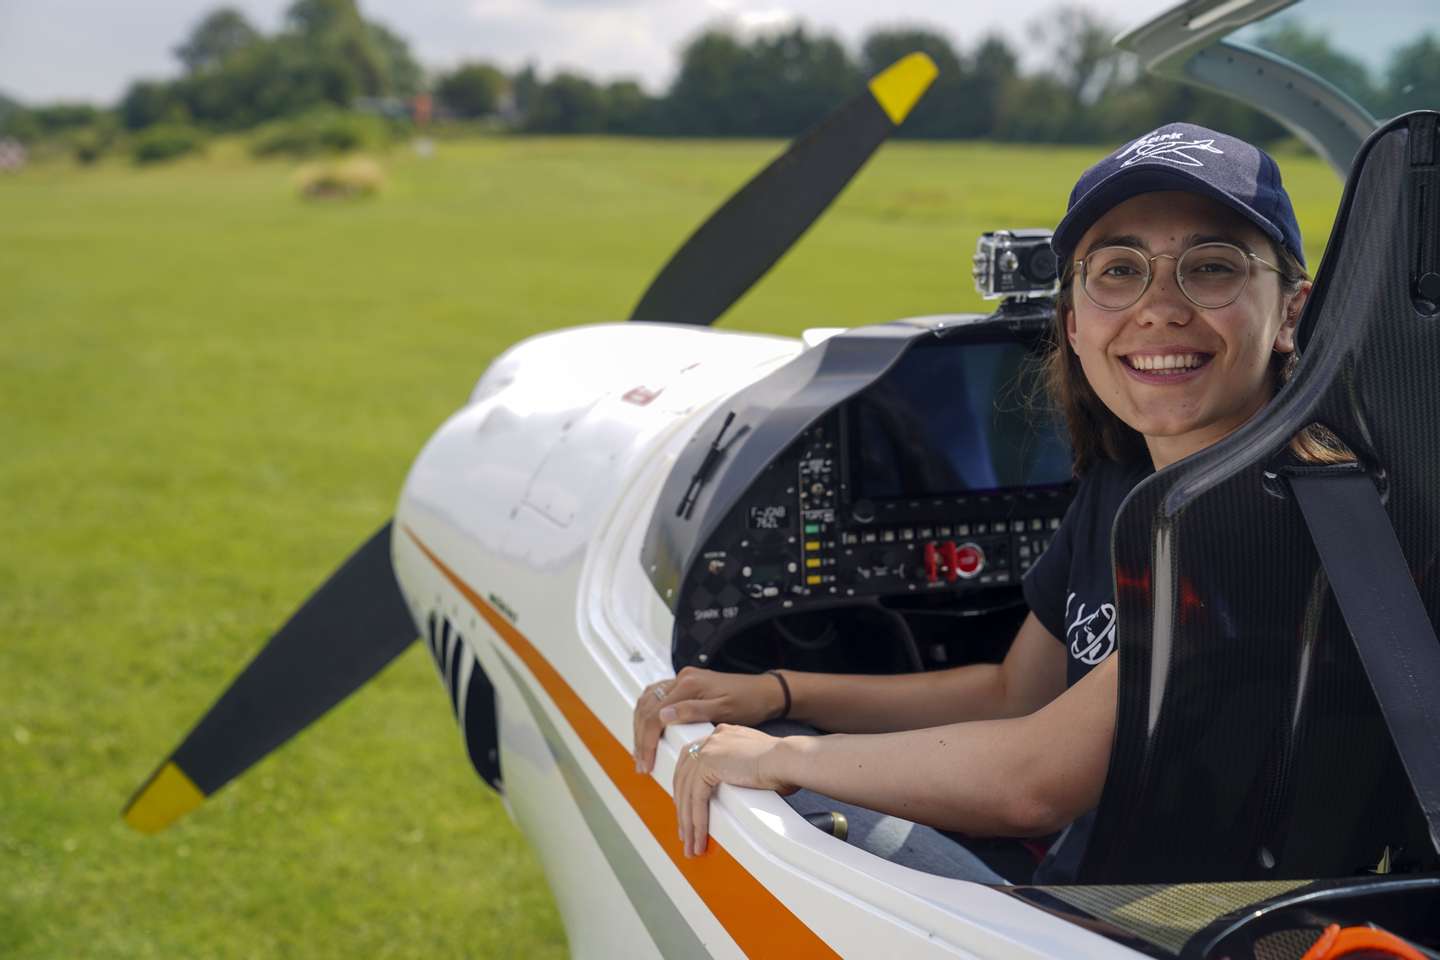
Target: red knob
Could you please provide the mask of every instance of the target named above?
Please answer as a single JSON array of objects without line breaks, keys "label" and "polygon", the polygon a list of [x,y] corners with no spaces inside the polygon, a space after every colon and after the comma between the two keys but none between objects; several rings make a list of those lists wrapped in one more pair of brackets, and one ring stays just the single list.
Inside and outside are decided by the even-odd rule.
[{"label": "red knob", "polygon": [[985,556],[982,549],[976,544],[972,542],[967,542],[954,549],[953,559],[950,563],[951,569],[961,577],[967,579],[975,577],[985,568]]}]

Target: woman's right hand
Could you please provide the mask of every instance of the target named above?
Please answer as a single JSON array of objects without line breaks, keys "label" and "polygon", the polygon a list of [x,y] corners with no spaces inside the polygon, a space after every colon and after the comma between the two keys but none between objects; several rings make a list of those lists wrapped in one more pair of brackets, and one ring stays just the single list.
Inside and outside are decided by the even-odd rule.
[{"label": "woman's right hand", "polygon": [[656,746],[664,728],[672,723],[725,722],[752,726],[780,716],[785,707],[785,692],[776,676],[723,673],[685,666],[675,678],[652,684],[643,690],[634,708],[634,753],[637,771],[645,774],[653,768]]}]

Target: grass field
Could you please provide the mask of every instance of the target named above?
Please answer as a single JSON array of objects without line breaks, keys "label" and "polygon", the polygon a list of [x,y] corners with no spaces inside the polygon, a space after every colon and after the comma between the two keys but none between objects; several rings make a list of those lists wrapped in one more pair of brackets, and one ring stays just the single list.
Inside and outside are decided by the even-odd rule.
[{"label": "grass field", "polygon": [[[680,143],[574,139],[497,139],[442,143],[428,160],[401,149],[382,159],[389,180],[375,199],[331,204],[297,200],[290,166],[249,162],[235,145],[165,169],[41,167],[0,179],[0,768],[0,957],[540,957],[565,955],[565,936],[538,865],[496,798],[470,772],[432,665],[417,646],[366,689],[164,835],[145,839],[120,824],[120,806],[278,624],[389,513],[411,458],[501,349],[544,328],[623,318],[654,271],[701,218],[778,149],[772,142]],[[896,143],[887,147],[809,237],[724,322],[729,327],[786,332],[982,306],[970,289],[969,258],[980,230],[1055,223],[1073,179],[1097,150]],[[1338,180],[1316,160],[1282,160],[1316,264],[1339,193]]]}]

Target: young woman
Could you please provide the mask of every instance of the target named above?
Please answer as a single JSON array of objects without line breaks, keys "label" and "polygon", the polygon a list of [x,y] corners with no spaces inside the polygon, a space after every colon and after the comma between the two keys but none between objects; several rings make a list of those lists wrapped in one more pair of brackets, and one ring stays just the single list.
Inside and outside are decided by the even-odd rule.
[{"label": "young woman", "polygon": [[[712,735],[688,747],[675,768],[674,794],[685,853],[694,856],[705,850],[711,796],[720,782],[787,792],[803,789],[902,820],[976,836],[1044,837],[1066,829],[1036,879],[1056,883],[1071,877],[1083,853],[1089,819],[1103,788],[1113,735],[1117,693],[1109,537],[1118,506],[1136,482],[1229,435],[1270,401],[1293,355],[1296,322],[1309,291],[1298,226],[1273,159],[1244,141],[1188,124],[1169,124],[1122,147],[1080,176],[1052,243],[1064,269],[1056,316],[1056,349],[1046,363],[1051,393],[1067,420],[1080,481],[1077,494],[1051,546],[1026,577],[1023,591],[1031,609],[1003,662],[904,676],[823,675],[788,671],[750,677],[685,668],[674,681],[653,685],[638,699],[634,720],[637,769],[650,770],[659,734],[667,724],[707,721],[720,724]],[[784,716],[832,732],[826,736],[774,736],[748,726]],[[937,871],[981,880],[999,879],[980,864]]]}]

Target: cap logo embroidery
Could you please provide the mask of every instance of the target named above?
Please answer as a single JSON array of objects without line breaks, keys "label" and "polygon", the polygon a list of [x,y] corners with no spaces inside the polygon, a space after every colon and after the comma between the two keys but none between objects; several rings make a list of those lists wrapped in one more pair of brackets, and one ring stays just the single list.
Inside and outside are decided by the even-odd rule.
[{"label": "cap logo embroidery", "polygon": [[1121,166],[1126,167],[1142,160],[1153,159],[1190,167],[1203,167],[1205,162],[1188,151],[1201,152],[1224,156],[1223,151],[1214,146],[1214,139],[1182,139],[1183,135],[1178,132],[1163,134],[1153,134],[1139,139],[1115,155],[1115,159],[1120,159],[1132,154]]}]

